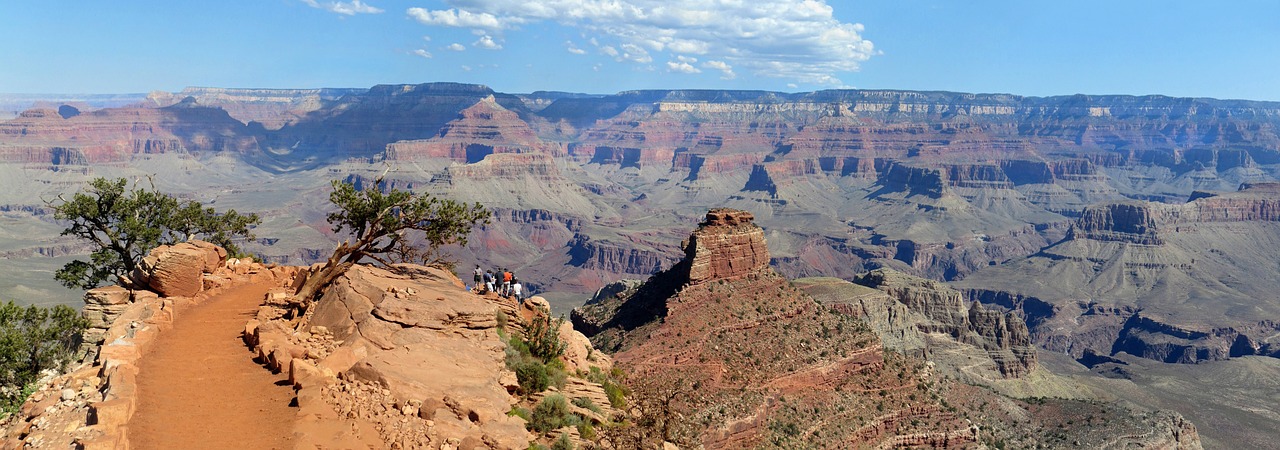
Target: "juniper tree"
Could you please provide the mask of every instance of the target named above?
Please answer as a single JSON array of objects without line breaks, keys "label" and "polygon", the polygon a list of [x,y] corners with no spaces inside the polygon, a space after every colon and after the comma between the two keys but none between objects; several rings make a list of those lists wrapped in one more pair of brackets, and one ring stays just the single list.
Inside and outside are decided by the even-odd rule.
[{"label": "juniper tree", "polygon": [[74,260],[56,272],[55,278],[67,287],[86,289],[97,287],[108,281],[127,278],[149,251],[157,246],[174,244],[192,238],[201,238],[223,247],[232,255],[241,254],[237,241],[254,239],[251,229],[261,221],[256,214],[243,215],[231,209],[222,214],[193,200],[183,201],[157,190],[150,183],[144,188],[135,183],[131,188],[126,179],[96,178],[90,182],[87,189],[76,193],[68,200],[59,195],[58,201],[51,204],[56,219],[70,222],[61,234],[74,236],[92,243],[96,248],[89,256],[89,261]]},{"label": "juniper tree", "polygon": [[[465,245],[473,226],[487,224],[491,214],[478,203],[469,205],[449,199],[442,199],[426,193],[415,193],[385,187],[379,178],[369,189],[357,189],[354,184],[338,180],[333,180],[330,201],[338,209],[326,217],[336,234],[347,233],[350,238],[340,243],[322,267],[298,288],[297,297],[305,306],[325,287],[355,264],[368,260],[390,267],[395,256],[413,255],[427,264],[447,262],[440,252],[441,247],[451,244]],[[406,248],[417,249],[410,253]]]}]

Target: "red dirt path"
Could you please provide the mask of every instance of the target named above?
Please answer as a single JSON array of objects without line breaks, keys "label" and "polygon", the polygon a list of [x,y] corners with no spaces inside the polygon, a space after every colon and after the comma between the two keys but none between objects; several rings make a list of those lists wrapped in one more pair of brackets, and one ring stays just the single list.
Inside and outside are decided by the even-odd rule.
[{"label": "red dirt path", "polygon": [[275,384],[282,380],[251,360],[252,355],[240,338],[246,322],[254,316],[270,284],[262,283],[233,288],[179,314],[173,328],[161,334],[150,351],[140,359],[138,381],[138,407],[128,426],[129,446],[136,449],[281,449],[293,447],[292,425],[297,408],[288,407],[294,395],[291,386]]}]

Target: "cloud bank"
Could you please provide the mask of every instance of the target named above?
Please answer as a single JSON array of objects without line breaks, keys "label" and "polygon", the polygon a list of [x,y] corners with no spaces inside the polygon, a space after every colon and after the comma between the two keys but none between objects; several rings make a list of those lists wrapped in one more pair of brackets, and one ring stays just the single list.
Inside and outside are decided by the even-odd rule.
[{"label": "cloud bank", "polygon": [[[666,67],[669,71],[692,74],[701,72],[700,67],[720,72],[722,79],[734,79],[739,71],[762,77],[780,78],[801,83],[838,86],[843,84],[836,74],[855,71],[876,52],[872,42],[862,38],[862,24],[842,22],[834,17],[832,7],[822,0],[687,0],[676,2],[665,0],[548,0],[536,2],[521,0],[445,0],[451,8],[439,10],[408,8],[407,15],[424,25],[469,28],[479,35],[487,37],[519,32],[520,25],[548,21],[580,29],[599,53],[617,61],[646,65],[653,63],[654,55],[669,56]],[[571,43],[567,45],[571,53],[585,52]],[[497,42],[490,40],[476,45],[484,49]]]}]

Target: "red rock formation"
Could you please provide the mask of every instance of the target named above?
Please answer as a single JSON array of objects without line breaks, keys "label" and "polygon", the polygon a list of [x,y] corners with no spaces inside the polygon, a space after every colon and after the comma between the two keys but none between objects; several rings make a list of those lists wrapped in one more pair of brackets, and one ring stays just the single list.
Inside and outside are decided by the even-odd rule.
[{"label": "red rock formation", "polygon": [[246,127],[219,109],[202,107],[186,102],[163,108],[116,108],[99,110],[64,118],[52,110],[31,110],[14,120],[0,123],[0,162],[14,162],[56,164],[78,164],[112,162],[126,160],[137,154],[221,152],[246,152],[257,148],[257,142],[247,131]]},{"label": "red rock formation", "polygon": [[1218,194],[1200,192],[1193,194],[1192,200],[1184,204],[1177,205],[1149,202],[1129,202],[1099,205],[1086,208],[1073,227],[1071,237],[1107,241],[1116,241],[1147,245],[1160,245],[1164,243],[1160,235],[1176,225],[1218,222],[1229,222],[1280,221],[1280,183],[1243,184],[1238,192]]},{"label": "red rock formation", "polygon": [[428,139],[401,141],[388,144],[386,153],[389,160],[410,160],[428,158],[446,158],[458,161],[472,163],[479,161],[489,154],[542,152],[560,156],[564,154],[563,148],[541,142],[533,129],[515,113],[499,105],[493,97],[489,96],[460,112],[458,118],[444,125],[436,136]]},{"label": "red rock formation", "polygon": [[139,263],[139,267],[133,275],[133,281],[139,285],[146,286],[165,297],[191,297],[203,290],[204,281],[200,275],[216,267],[220,267],[226,259],[226,253],[215,246],[189,243],[180,243],[173,246],[161,246],[154,249]]},{"label": "red rock formation", "polygon": [[712,280],[740,278],[749,275],[761,273],[768,270],[770,260],[762,229],[752,223],[753,215],[749,212],[721,208],[708,211],[705,221],[691,235],[685,249],[686,259],[690,262],[687,277],[688,283],[697,284]]}]

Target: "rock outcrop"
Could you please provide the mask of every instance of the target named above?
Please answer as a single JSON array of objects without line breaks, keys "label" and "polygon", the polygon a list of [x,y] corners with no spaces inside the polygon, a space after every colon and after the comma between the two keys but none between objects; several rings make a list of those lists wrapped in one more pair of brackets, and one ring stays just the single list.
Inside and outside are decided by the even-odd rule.
[{"label": "rock outcrop", "polygon": [[750,212],[728,209],[714,209],[708,212],[704,222],[691,234],[685,247],[685,257],[688,262],[687,283],[693,284],[722,279],[734,279],[767,271],[770,260],[762,229],[752,223],[754,217]]},{"label": "rock outcrop", "polygon": [[196,295],[204,289],[205,282],[202,274],[211,273],[227,261],[227,252],[223,249],[203,241],[193,241],[169,246],[161,246],[154,249],[140,261],[139,266],[131,276],[131,280],[134,284],[148,288],[165,297],[188,297]]},{"label": "rock outcrop", "polygon": [[1000,374],[1006,377],[1014,378],[1026,375],[1036,368],[1036,351],[1027,327],[1021,317],[1004,311],[986,308],[979,302],[966,301],[960,292],[935,281],[913,277],[888,269],[878,269],[855,279],[856,283],[883,291],[891,297],[906,306],[908,310],[921,314],[929,320],[915,325],[924,333],[938,333],[948,335],[960,342],[984,349],[995,363]]},{"label": "rock outcrop", "polygon": [[386,151],[387,159],[409,161],[419,159],[442,158],[468,163],[480,162],[488,155],[498,153],[545,153],[560,156],[564,152],[553,146],[542,142],[531,127],[514,112],[502,107],[492,95],[459,112],[458,118],[444,125],[436,136],[427,139],[400,141],[388,144]]},{"label": "rock outcrop", "polygon": [[[296,388],[299,408],[296,430],[302,446],[362,446],[369,442],[397,448],[522,448],[540,437],[526,430],[526,420],[507,413],[525,405],[517,394],[518,378],[506,365],[507,336],[525,336],[529,322],[550,316],[549,304],[538,296],[522,302],[492,294],[481,295],[465,290],[461,280],[443,269],[400,264],[392,270],[355,265],[328,287],[296,332],[290,326],[289,293],[273,292],[255,320],[246,325],[245,339],[269,368],[288,373]],[[610,359],[595,352],[586,338],[566,324],[555,331],[566,345],[561,362],[569,373],[609,372]],[[610,405],[600,384],[576,378],[560,391],[570,398],[597,398],[595,405]],[[586,415],[602,425],[617,411],[603,410]],[[355,430],[345,436],[333,435],[331,430]],[[577,443],[590,442],[590,438],[574,435]]]}]

